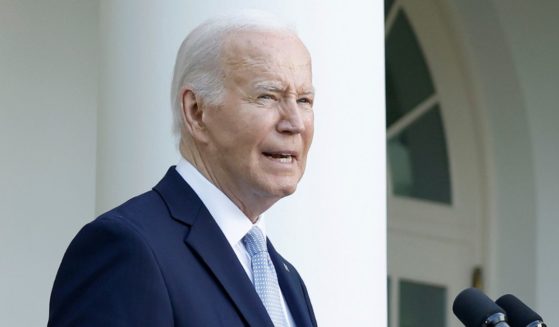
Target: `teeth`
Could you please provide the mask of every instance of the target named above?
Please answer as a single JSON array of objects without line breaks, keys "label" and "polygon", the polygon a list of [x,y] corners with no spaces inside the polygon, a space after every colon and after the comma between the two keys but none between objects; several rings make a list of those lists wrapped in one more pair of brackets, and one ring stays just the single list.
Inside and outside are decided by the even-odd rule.
[{"label": "teeth", "polygon": [[282,163],[291,163],[292,161],[292,157],[290,156],[286,156],[288,157],[283,157],[279,158],[279,161]]},{"label": "teeth", "polygon": [[266,154],[268,157],[281,163],[289,163],[293,162],[293,156],[289,154]]}]

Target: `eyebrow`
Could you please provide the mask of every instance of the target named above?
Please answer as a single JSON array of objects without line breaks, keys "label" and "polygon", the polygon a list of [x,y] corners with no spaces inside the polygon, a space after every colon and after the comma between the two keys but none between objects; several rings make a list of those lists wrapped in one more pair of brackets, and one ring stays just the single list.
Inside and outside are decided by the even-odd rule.
[{"label": "eyebrow", "polygon": [[285,90],[285,89],[284,85],[280,82],[272,81],[259,81],[261,82],[257,82],[252,86],[257,89],[261,89],[274,92],[281,92]]},{"label": "eyebrow", "polygon": [[[284,84],[278,81],[261,81],[253,84],[254,89],[260,89],[265,90],[271,92],[284,92],[286,88],[285,88]],[[304,95],[314,95],[315,91],[313,86],[309,89],[300,90],[299,94]]]}]

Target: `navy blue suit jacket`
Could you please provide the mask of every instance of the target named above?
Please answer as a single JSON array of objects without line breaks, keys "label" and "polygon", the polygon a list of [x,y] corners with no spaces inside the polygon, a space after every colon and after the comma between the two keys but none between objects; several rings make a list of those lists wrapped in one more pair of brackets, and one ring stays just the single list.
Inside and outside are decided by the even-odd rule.
[{"label": "navy blue suit jacket", "polygon": [[[195,193],[172,166],[163,179],[151,190],[102,215],[82,229],[71,243],[63,259],[54,284],[50,301],[49,326],[197,326],[274,326],[253,286],[228,242],[209,212]],[[277,253],[269,241],[269,251],[276,270],[281,289],[297,326],[316,326],[316,322],[305,285],[294,267]]]}]

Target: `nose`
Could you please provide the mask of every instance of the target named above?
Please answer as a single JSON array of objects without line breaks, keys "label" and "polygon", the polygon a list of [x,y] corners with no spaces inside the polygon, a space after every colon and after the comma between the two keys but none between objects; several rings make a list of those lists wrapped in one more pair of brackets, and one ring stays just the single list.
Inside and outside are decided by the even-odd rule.
[{"label": "nose", "polygon": [[277,130],[281,133],[297,134],[304,132],[305,128],[302,109],[300,108],[295,100],[290,100],[285,103],[281,111],[281,116],[277,126]]}]

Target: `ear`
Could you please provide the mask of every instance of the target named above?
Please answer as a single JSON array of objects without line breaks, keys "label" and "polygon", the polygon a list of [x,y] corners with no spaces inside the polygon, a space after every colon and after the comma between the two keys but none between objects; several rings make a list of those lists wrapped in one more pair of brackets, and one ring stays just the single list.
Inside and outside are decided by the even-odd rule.
[{"label": "ear", "polygon": [[204,108],[201,104],[199,97],[195,94],[193,90],[185,86],[181,91],[180,95],[181,107],[181,111],[183,123],[186,132],[188,132],[195,140],[202,141],[206,139],[205,135],[206,127],[203,120],[204,112]]}]

